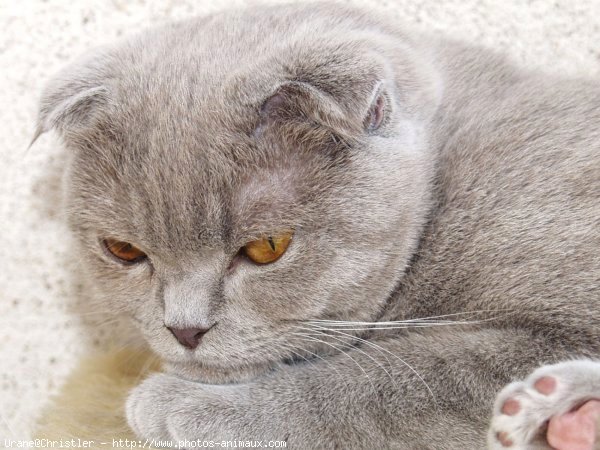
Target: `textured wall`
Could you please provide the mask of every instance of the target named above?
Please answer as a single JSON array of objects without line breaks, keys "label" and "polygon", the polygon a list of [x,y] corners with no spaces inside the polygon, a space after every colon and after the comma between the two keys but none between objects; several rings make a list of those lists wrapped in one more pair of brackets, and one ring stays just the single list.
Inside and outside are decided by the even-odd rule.
[{"label": "textured wall", "polygon": [[[82,354],[89,352],[103,340],[102,332],[90,332],[70,310],[74,303],[85,304],[86,297],[73,274],[77,265],[77,255],[70,252],[70,242],[60,207],[60,174],[65,157],[53,135],[43,136],[30,150],[26,151],[34,126],[37,100],[45,81],[72,58],[90,48],[146,26],[250,2],[238,0],[156,0],[89,0],[25,0],[17,2],[0,0],[0,338],[0,446],[4,437],[26,438],[39,409]],[[387,14],[404,23],[505,50],[527,66],[565,74],[584,74],[597,77],[600,73],[600,2],[596,0],[503,0],[363,0],[358,3],[387,10]]]}]

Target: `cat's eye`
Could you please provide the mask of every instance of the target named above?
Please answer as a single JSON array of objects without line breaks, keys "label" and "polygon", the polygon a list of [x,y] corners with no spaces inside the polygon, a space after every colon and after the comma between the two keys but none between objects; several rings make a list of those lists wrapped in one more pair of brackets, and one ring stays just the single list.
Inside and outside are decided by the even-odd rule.
[{"label": "cat's eye", "polygon": [[136,263],[146,259],[147,255],[141,250],[130,243],[110,238],[102,240],[102,243],[107,252],[108,252],[123,263],[130,264]]},{"label": "cat's eye", "polygon": [[243,248],[245,254],[252,262],[259,264],[266,264],[274,262],[280,258],[286,251],[292,239],[293,233],[294,232],[290,231],[274,236],[270,236],[247,243]]}]

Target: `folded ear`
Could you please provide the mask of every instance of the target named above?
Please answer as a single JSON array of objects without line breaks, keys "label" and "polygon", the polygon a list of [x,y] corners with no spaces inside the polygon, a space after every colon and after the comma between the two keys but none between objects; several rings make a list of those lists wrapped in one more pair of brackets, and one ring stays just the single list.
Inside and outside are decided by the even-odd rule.
[{"label": "folded ear", "polygon": [[355,65],[343,66],[338,65],[325,71],[314,68],[304,76],[296,74],[293,79],[279,84],[271,95],[262,104],[260,112],[260,121],[256,130],[258,134],[275,125],[293,127],[303,124],[309,127],[320,127],[327,130],[343,140],[348,142],[375,131],[384,123],[384,119],[391,113],[391,103],[387,85],[381,74],[382,70],[363,70]]},{"label": "folded ear", "polygon": [[37,127],[31,145],[35,142],[41,134],[53,129],[59,132],[63,137],[67,138],[89,126],[94,119],[101,113],[109,98],[109,88],[106,84],[107,75],[101,64],[102,57],[93,59],[87,58],[68,67],[55,76],[47,85],[42,94],[39,109]]},{"label": "folded ear", "polygon": [[351,93],[346,92],[344,97],[339,100],[335,98],[330,94],[304,82],[288,82],[279,86],[276,90],[263,104],[261,108],[261,122],[259,127],[263,127],[277,123],[287,123],[297,121],[312,122],[331,129],[345,135],[353,135],[357,133],[372,132],[378,129],[381,125],[385,116],[387,104],[383,81],[373,81],[370,91]]}]

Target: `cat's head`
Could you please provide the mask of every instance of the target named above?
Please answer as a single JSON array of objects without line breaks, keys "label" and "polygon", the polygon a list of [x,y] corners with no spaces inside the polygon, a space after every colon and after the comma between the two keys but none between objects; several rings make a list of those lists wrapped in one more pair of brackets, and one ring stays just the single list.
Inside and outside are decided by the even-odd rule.
[{"label": "cat's head", "polygon": [[181,373],[211,380],[232,379],[264,370],[279,360],[308,354],[320,345],[318,333],[306,321],[321,319],[367,321],[376,320],[413,254],[426,213],[432,164],[427,143],[427,124],[437,105],[438,88],[434,72],[400,39],[373,31],[373,23],[361,15],[324,6],[314,14],[301,7],[277,8],[222,14],[173,25],[94,52],[62,72],[48,86],[41,102],[40,131],[56,129],[72,154],[68,177],[68,207],[70,222],[80,243],[86,268],[106,308],[131,318],[155,351]]}]

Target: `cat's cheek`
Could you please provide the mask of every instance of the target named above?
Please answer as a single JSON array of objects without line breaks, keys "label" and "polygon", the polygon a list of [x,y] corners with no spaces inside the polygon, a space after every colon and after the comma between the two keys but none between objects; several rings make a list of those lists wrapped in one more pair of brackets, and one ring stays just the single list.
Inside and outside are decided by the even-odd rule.
[{"label": "cat's cheek", "polygon": [[164,311],[160,297],[161,292],[160,285],[156,280],[141,280],[130,279],[132,287],[126,295],[117,296],[113,293],[109,300],[112,307],[121,311],[127,316],[136,334],[148,344],[156,354],[170,356],[182,354],[182,349],[178,348],[171,333],[164,327]]},{"label": "cat's cheek", "polygon": [[114,261],[108,260],[106,256],[92,253],[85,258],[82,267],[87,282],[91,283],[95,290],[107,300],[109,305],[120,305],[119,309],[132,310],[136,309],[139,304],[144,303],[155,290],[153,279],[154,267],[148,262],[127,266],[120,265]]}]

